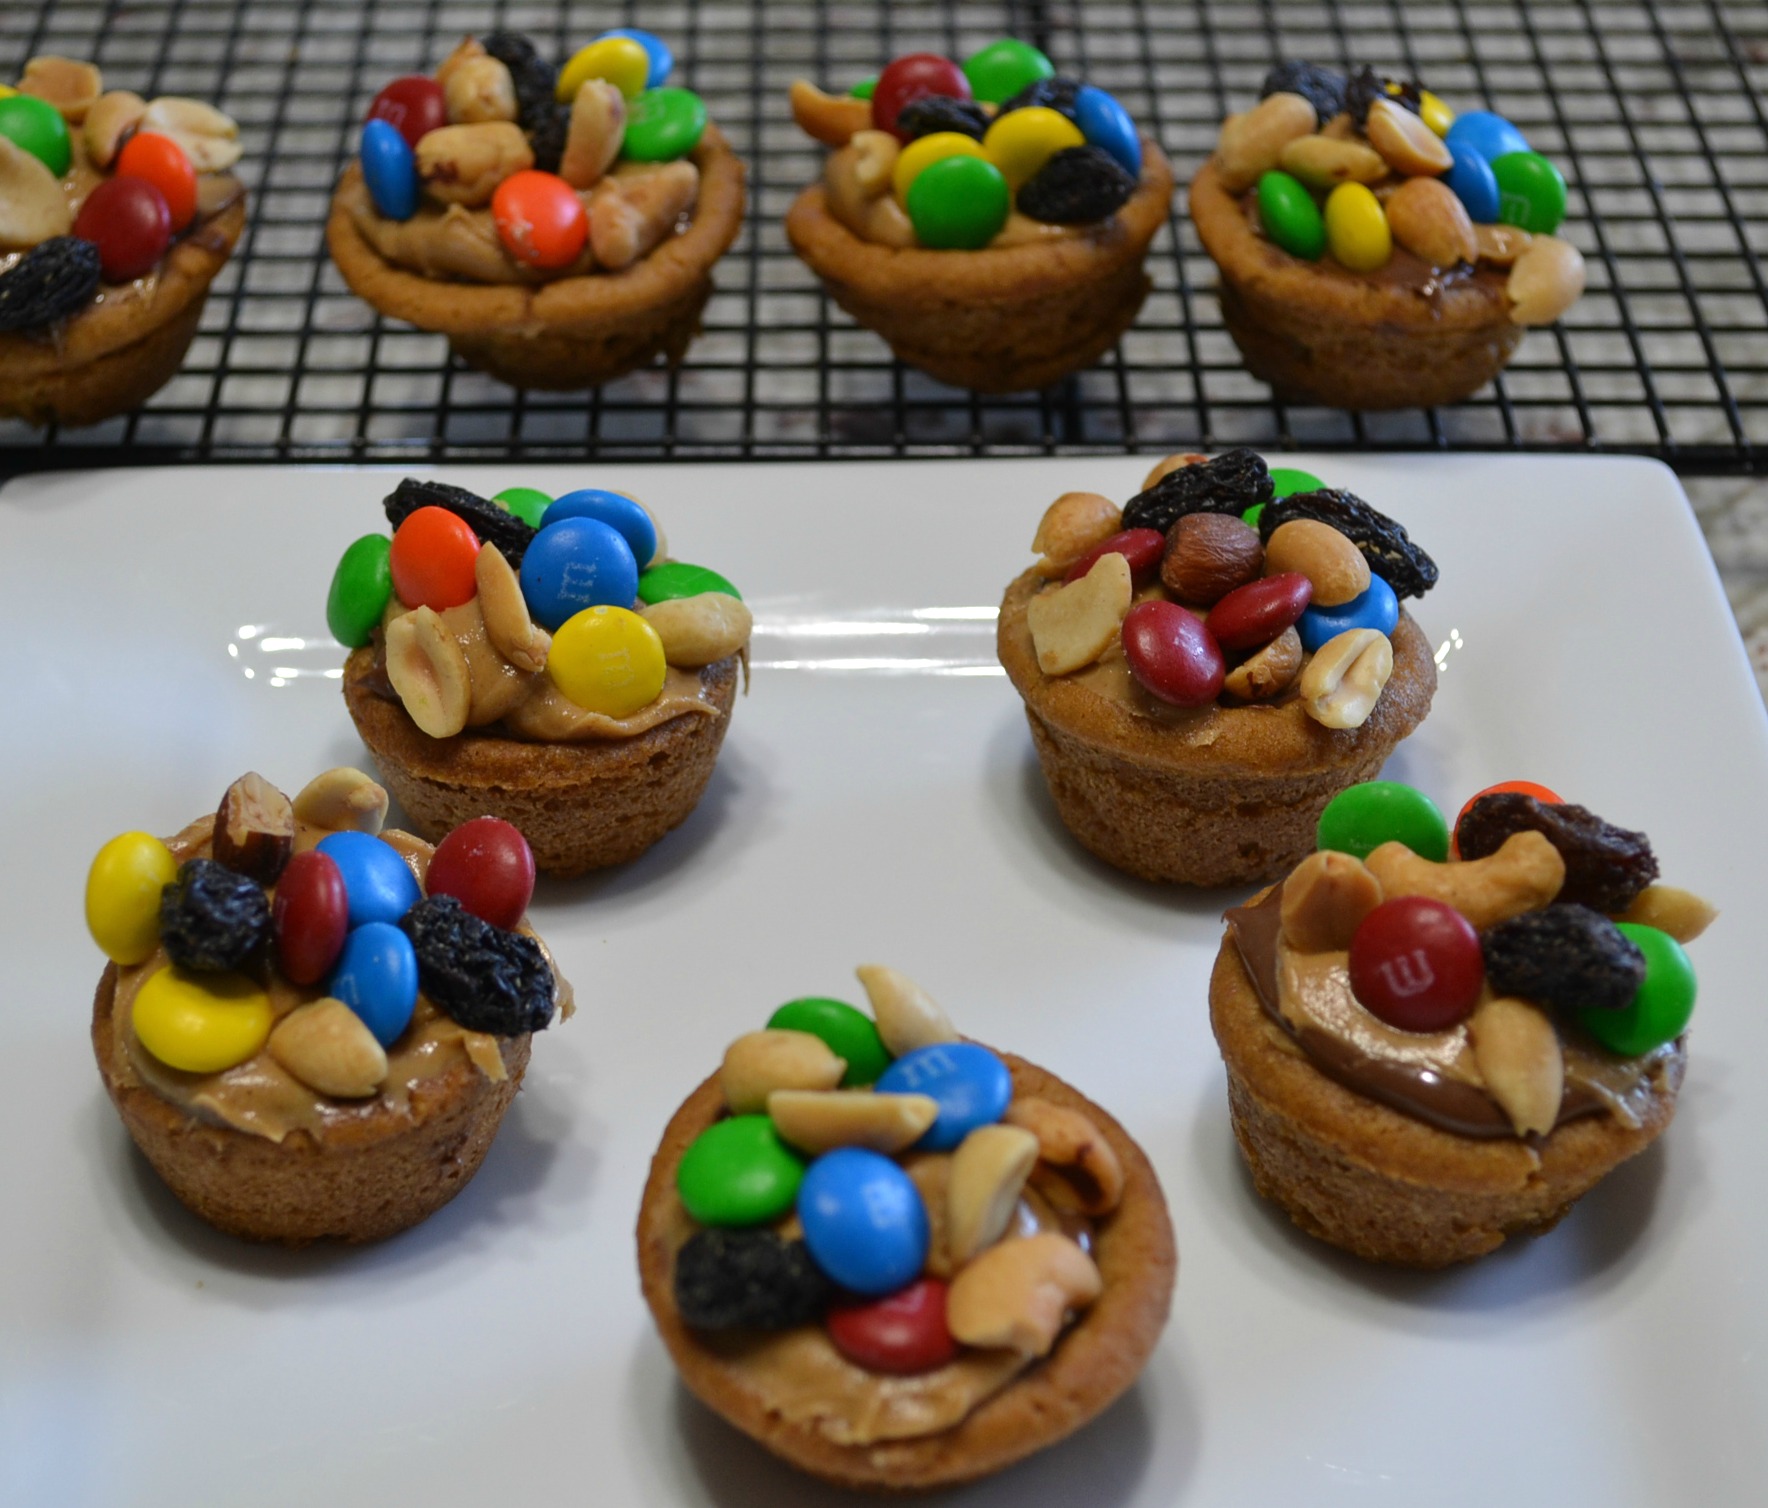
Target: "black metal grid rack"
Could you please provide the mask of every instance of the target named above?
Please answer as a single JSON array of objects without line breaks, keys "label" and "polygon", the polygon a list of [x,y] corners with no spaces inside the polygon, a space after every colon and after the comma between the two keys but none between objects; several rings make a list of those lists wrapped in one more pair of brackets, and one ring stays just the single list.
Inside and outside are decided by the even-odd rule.
[{"label": "black metal grid rack", "polygon": [[[0,420],[0,471],[158,461],[317,461],[884,456],[1180,448],[1242,442],[1272,447],[1605,450],[1658,455],[1689,473],[1768,472],[1768,10],[1758,4],[1404,3],[822,3],[788,0],[586,5],[400,0],[157,0],[139,4],[49,0],[0,8],[0,76],[42,51],[94,58],[110,86],[210,99],[241,122],[252,215],[238,252],[217,281],[184,371],[141,412],[91,429],[38,432]],[[1044,393],[987,398],[946,388],[895,364],[883,343],[832,307],[785,243],[781,220],[796,191],[819,172],[821,152],[792,126],[785,95],[795,76],[841,88],[916,47],[959,55],[1002,34],[1020,35],[1118,95],[1185,172],[1210,152],[1223,113],[1247,105],[1275,57],[1364,63],[1423,80],[1452,103],[1502,111],[1566,172],[1572,208],[1565,232],[1589,259],[1591,290],[1558,328],[1534,332],[1495,386],[1454,408],[1364,416],[1280,404],[1242,369],[1216,309],[1212,272],[1179,203],[1149,262],[1155,286],[1136,327],[1101,365]],[[751,215],[721,269],[702,333],[679,370],[649,369],[587,394],[519,393],[450,361],[445,341],[383,318],[349,294],[324,254],[322,227],[329,195],[371,96],[392,75],[431,68],[464,31],[515,25],[562,55],[608,25],[642,24],[673,41],[680,81],[698,89],[750,168]]]}]

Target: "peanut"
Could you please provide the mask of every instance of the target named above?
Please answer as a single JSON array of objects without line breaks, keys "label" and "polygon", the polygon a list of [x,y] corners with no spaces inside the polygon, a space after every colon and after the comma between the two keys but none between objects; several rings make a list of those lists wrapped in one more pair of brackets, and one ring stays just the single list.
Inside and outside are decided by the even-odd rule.
[{"label": "peanut", "polygon": [[1343,632],[1321,646],[1301,674],[1298,687],[1305,712],[1326,727],[1336,729],[1359,728],[1370,715],[1393,669],[1392,645],[1385,635],[1370,627]]},{"label": "peanut", "polygon": [[1551,903],[1564,883],[1565,862],[1546,836],[1530,830],[1512,834],[1497,851],[1481,859],[1438,864],[1421,857],[1396,841],[1380,845],[1367,856],[1365,864],[1381,883],[1385,898],[1420,895],[1444,902],[1458,910],[1477,931]]},{"label": "peanut", "polygon": [[1131,571],[1126,557],[1112,552],[1101,557],[1084,578],[1032,598],[1027,607],[1027,622],[1040,668],[1048,676],[1063,675],[1092,664],[1115,638],[1131,605],[1133,593]]},{"label": "peanut", "polygon": [[1371,572],[1365,556],[1349,538],[1329,525],[1314,519],[1296,519],[1281,525],[1271,535],[1264,550],[1264,572],[1266,576],[1297,572],[1307,577],[1312,586],[1312,605],[1337,606],[1353,601],[1369,588]]},{"label": "peanut", "polygon": [[1701,935],[1719,914],[1716,907],[1692,892],[1670,885],[1652,884],[1636,896],[1617,920],[1649,925],[1663,931],[1680,943],[1687,943]]},{"label": "peanut", "polygon": [[882,197],[890,191],[895,163],[900,153],[900,145],[894,136],[887,132],[868,129],[855,133],[849,144],[853,152],[853,172],[857,188],[870,197]]},{"label": "peanut", "polygon": [[616,161],[623,143],[627,114],[625,98],[616,87],[604,79],[589,79],[579,89],[572,104],[566,143],[560,160],[559,175],[575,188],[586,189],[594,186]]},{"label": "peanut", "polygon": [[146,112],[146,102],[140,96],[128,91],[118,90],[106,92],[95,102],[87,113],[82,130],[87,153],[94,166],[101,170],[109,169],[128,134],[134,130]]},{"label": "peanut", "polygon": [[1370,144],[1396,172],[1409,177],[1446,173],[1453,165],[1453,157],[1445,143],[1418,116],[1389,100],[1377,99],[1370,106],[1365,125],[1365,133]]},{"label": "peanut", "polygon": [[833,96],[825,93],[807,80],[798,79],[790,87],[789,100],[794,120],[799,127],[814,139],[832,147],[845,146],[855,134],[872,127],[872,109],[869,101],[853,96]]},{"label": "peanut", "polygon": [[417,167],[425,192],[436,201],[475,209],[489,203],[498,185],[515,172],[533,167],[534,158],[524,133],[511,121],[489,121],[472,124],[448,125],[429,132],[416,144]]},{"label": "peanut", "polygon": [[1288,142],[1281,151],[1278,165],[1312,189],[1326,191],[1345,181],[1373,184],[1387,175],[1388,166],[1377,152],[1360,142],[1335,139],[1311,133]]},{"label": "peanut", "polygon": [[1123,1194],[1124,1176],[1120,1160],[1102,1132],[1083,1113],[1035,1096],[1015,1097],[1003,1118],[1005,1123],[1031,1132],[1038,1139],[1040,1164],[1054,1173],[1061,1182],[1053,1188],[1045,1182],[1039,1185],[1055,1195],[1055,1202],[1067,1204],[1090,1216],[1101,1216],[1116,1208]]},{"label": "peanut", "polygon": [[881,1039],[894,1058],[920,1048],[957,1041],[958,1034],[944,1011],[919,985],[897,970],[881,965],[860,965],[855,972],[866,991]]},{"label": "peanut", "polygon": [[668,664],[684,668],[699,668],[737,653],[749,642],[753,620],[749,608],[741,601],[722,592],[709,592],[689,597],[669,600],[644,606],[640,613],[659,635]]},{"label": "peanut", "polygon": [[389,621],[384,632],[387,676],[412,720],[421,731],[436,739],[451,737],[464,729],[471,709],[472,694],[470,668],[461,647],[438,614],[425,605]]},{"label": "peanut", "polygon": [[1224,691],[1238,701],[1249,702],[1269,699],[1286,690],[1295,680],[1303,665],[1304,653],[1299,633],[1292,625],[1227,673],[1224,679]]},{"label": "peanut", "polygon": [[1094,546],[1122,530],[1122,508],[1100,494],[1084,492],[1068,492],[1059,497],[1045,510],[1031,545],[1032,550],[1044,556],[1035,567],[1039,574],[1050,578],[1062,576],[1070,566]]},{"label": "peanut", "polygon": [[1557,1032],[1544,1013],[1534,1005],[1518,999],[1499,997],[1483,1000],[1469,1021],[1469,1035],[1478,1069],[1492,1095],[1510,1119],[1518,1135],[1548,1133],[1556,1124],[1564,1086],[1563,1054]]},{"label": "peanut", "polygon": [[445,90],[456,71],[471,61],[489,56],[476,37],[468,35],[461,40],[435,71],[433,77]]},{"label": "peanut", "polygon": [[996,1124],[971,1130],[952,1156],[946,1199],[946,1227],[949,1259],[959,1267],[1003,1237],[1013,1216],[1027,1177],[1039,1157],[1039,1141],[1033,1133],[1020,1127]]},{"label": "peanut", "polygon": [[807,1090],[779,1089],[767,1095],[766,1110],[780,1136],[790,1144],[814,1156],[845,1146],[859,1146],[891,1156],[912,1146],[931,1127],[938,1114],[938,1102],[924,1094],[875,1093],[849,1090]]},{"label": "peanut", "polygon": [[990,1246],[959,1271],[947,1294],[947,1321],[951,1335],[964,1345],[1011,1350],[1028,1357],[1044,1356],[1052,1348],[1070,1312],[1097,1300],[1104,1286],[1095,1263],[1076,1243],[1064,1236],[1048,1232]]},{"label": "peanut", "polygon": [[1222,126],[1214,158],[1219,177],[1230,192],[1239,193],[1251,187],[1261,174],[1277,166],[1283,148],[1293,140],[1313,133],[1318,122],[1314,107],[1307,99],[1294,93],[1280,92],[1270,95],[1246,113],[1229,117]]},{"label": "peanut", "polygon": [[891,194],[879,191],[872,182],[882,163],[894,165],[896,142],[890,137],[891,150],[887,157],[869,138],[885,137],[886,133],[867,131],[856,134],[853,142],[831,154],[824,169],[824,189],[832,216],[871,244],[908,248],[917,244],[913,227],[901,203]]},{"label": "peanut", "polygon": [[1584,292],[1586,276],[1584,258],[1574,245],[1555,236],[1537,235],[1515,260],[1507,284],[1513,322],[1524,325],[1550,325],[1568,310]]},{"label": "peanut", "polygon": [[1501,267],[1510,267],[1534,240],[1532,235],[1518,227],[1501,224],[1478,224],[1473,227],[1479,260]]},{"label": "peanut", "polygon": [[590,243],[598,263],[611,270],[621,270],[648,254],[674,231],[678,219],[692,207],[698,192],[699,174],[694,162],[684,159],[629,173],[618,173],[601,179],[589,201]]},{"label": "peanut", "polygon": [[86,119],[91,108],[102,94],[102,77],[98,68],[91,63],[54,55],[41,55],[28,60],[18,87],[20,92],[43,100],[54,106],[68,124],[78,125]]},{"label": "peanut", "polygon": [[223,171],[237,163],[243,150],[238,138],[238,125],[228,116],[204,102],[180,97],[160,97],[150,103],[139,123],[139,129],[169,136],[181,146],[199,174]]},{"label": "peanut", "polygon": [[340,1000],[326,997],[296,1008],[283,1018],[270,1033],[267,1045],[272,1058],[297,1080],[319,1093],[338,1098],[363,1098],[376,1094],[388,1075],[388,1063],[384,1049],[354,1011]]},{"label": "peanut", "polygon": [[1257,532],[1235,516],[1212,513],[1196,513],[1180,517],[1170,530],[1161,568],[1162,583],[1184,604],[1211,606],[1232,590],[1258,579],[1263,569],[1265,553]]},{"label": "peanut", "polygon": [[809,1033],[777,1029],[767,1029],[749,1032],[732,1042],[724,1056],[720,1072],[720,1085],[732,1114],[749,1114],[765,1111],[771,1094],[780,1090],[834,1090],[847,1066],[821,1039]]},{"label": "peanut", "polygon": [[1332,850],[1317,850],[1302,861],[1284,883],[1281,902],[1282,936],[1287,945],[1302,953],[1346,951],[1359,924],[1385,897],[1381,882],[1356,856]]},{"label": "peanut", "polygon": [[475,561],[475,581],[481,614],[491,646],[518,670],[534,675],[544,669],[551,642],[550,635],[532,620],[516,573],[494,544],[483,544]]},{"label": "peanut", "polygon": [[450,124],[471,124],[489,121],[515,121],[518,116],[518,106],[512,77],[506,65],[499,59],[486,55],[466,59],[452,70],[444,86],[447,115]]},{"label": "peanut", "polygon": [[352,767],[335,767],[313,778],[294,798],[293,811],[298,822],[327,831],[361,831],[373,835],[381,832],[389,804],[387,792],[367,775]]},{"label": "peanut", "polygon": [[1479,252],[1472,221],[1458,197],[1446,184],[1432,177],[1414,177],[1402,182],[1386,202],[1386,212],[1395,241],[1439,270],[1476,261]]},{"label": "peanut", "polygon": [[28,249],[45,240],[70,233],[73,219],[59,182],[42,160],[0,135],[0,251]]},{"label": "peanut", "polygon": [[1201,453],[1174,453],[1162,459],[1148,472],[1141,485],[1141,491],[1148,491],[1167,475],[1186,467],[1208,461],[1208,456]]}]

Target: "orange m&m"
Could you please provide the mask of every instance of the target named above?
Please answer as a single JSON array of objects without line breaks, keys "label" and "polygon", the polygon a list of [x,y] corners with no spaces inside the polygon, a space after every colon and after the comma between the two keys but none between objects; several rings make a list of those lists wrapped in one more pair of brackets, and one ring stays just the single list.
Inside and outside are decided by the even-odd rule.
[{"label": "orange m&m", "polygon": [[170,212],[172,233],[178,233],[193,221],[197,204],[197,179],[193,164],[183,148],[171,137],[156,132],[136,132],[125,144],[115,163],[115,174],[143,178],[161,191]]},{"label": "orange m&m", "polygon": [[393,586],[400,600],[410,608],[425,606],[439,612],[469,602],[476,594],[475,565],[481,544],[466,521],[438,506],[424,506],[414,511],[401,523],[393,535],[389,563]]},{"label": "orange m&m", "polygon": [[501,182],[492,199],[493,216],[502,244],[516,260],[541,269],[555,269],[569,265],[581,253],[588,237],[588,218],[580,198],[567,182],[558,176],[536,170],[522,170]]},{"label": "orange m&m", "polygon": [[[1526,780],[1516,780],[1495,784],[1477,792],[1468,799],[1457,815],[1453,832],[1458,834],[1460,826],[1474,804],[1487,795],[1515,793],[1529,796],[1544,804],[1563,804],[1563,798],[1546,786]],[[1451,852],[1456,859],[1460,857],[1457,840],[1451,838]]]}]

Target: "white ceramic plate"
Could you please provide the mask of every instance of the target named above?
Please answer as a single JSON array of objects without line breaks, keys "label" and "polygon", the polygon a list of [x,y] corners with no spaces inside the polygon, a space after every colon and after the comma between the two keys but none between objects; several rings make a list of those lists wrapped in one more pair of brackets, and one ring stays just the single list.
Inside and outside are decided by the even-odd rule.
[{"label": "white ceramic plate", "polygon": [[1663,467],[1624,460],[1299,459],[1398,516],[1443,565],[1443,585],[1414,609],[1447,661],[1433,715],[1389,766],[1447,807],[1500,778],[1533,777],[1654,839],[1667,878],[1710,895],[1726,915],[1692,951],[1703,982],[1680,1116],[1661,1145],[1612,1177],[1552,1234],[1441,1277],[1374,1270],[1302,1238],[1253,1195],[1233,1144],[1204,995],[1226,896],[1146,888],[1097,865],[1066,839],[1045,799],[1017,699],[993,665],[992,612],[1048,500],[1070,487],[1133,494],[1145,459],[835,465],[458,469],[465,485],[621,486],[654,505],[678,554],[728,573],[757,609],[756,670],[706,800],[686,826],[623,872],[541,890],[533,916],[577,986],[581,1014],[538,1040],[528,1083],[476,1183],[420,1229],[370,1250],[263,1251],[214,1234],[177,1207],[127,1142],[90,1063],[89,1001],[102,961],[81,927],[82,876],[97,845],[127,827],[174,831],[250,767],[292,790],[323,766],[365,760],[340,701],[322,599],[342,546],[379,527],[387,473],[237,469],[128,471],[21,479],[0,493],[0,847],[7,869],[0,934],[0,1500],[10,1504],[782,1504],[835,1501],[706,1414],[678,1385],[638,1297],[630,1232],[659,1129],[732,1038],[799,993],[857,994],[853,965],[888,960],[926,983],[966,1031],[1051,1066],[1115,1111],[1153,1156],[1171,1200],[1183,1259],[1172,1323],[1138,1388],[1081,1436],[960,1497],[983,1504],[1722,1504],[1762,1502],[1768,1430],[1768,1028],[1758,942],[1768,903],[1768,729],[1730,617],[1680,489]]}]

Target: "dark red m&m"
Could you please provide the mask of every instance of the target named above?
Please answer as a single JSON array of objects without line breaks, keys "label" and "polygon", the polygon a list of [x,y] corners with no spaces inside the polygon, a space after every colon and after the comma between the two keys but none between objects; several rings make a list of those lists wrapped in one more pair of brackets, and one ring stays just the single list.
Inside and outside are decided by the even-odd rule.
[{"label": "dark red m&m", "polygon": [[959,1349],[946,1324],[947,1284],[937,1279],[924,1277],[892,1295],[868,1303],[835,1306],[828,1311],[826,1322],[832,1342],[847,1358],[870,1371],[907,1376],[933,1370],[955,1359]]},{"label": "dark red m&m", "polygon": [[1353,934],[1349,951],[1349,978],[1357,1000],[1381,1020],[1401,1030],[1423,1033],[1445,1031],[1469,1016],[1479,999],[1486,975],[1479,936],[1468,920],[1448,904],[1419,895],[1387,900],[1370,912]]},{"label": "dark red m&m", "polygon": [[328,973],[343,947],[348,929],[348,895],[342,871],[332,858],[316,849],[291,856],[278,879],[271,907],[280,971],[296,985],[314,985]]},{"label": "dark red m&m", "polygon": [[1211,703],[1221,691],[1226,673],[1222,651],[1201,618],[1177,604],[1156,599],[1136,604],[1125,617],[1121,632],[1126,661],[1136,680],[1154,696],[1173,705],[1189,707]]}]

